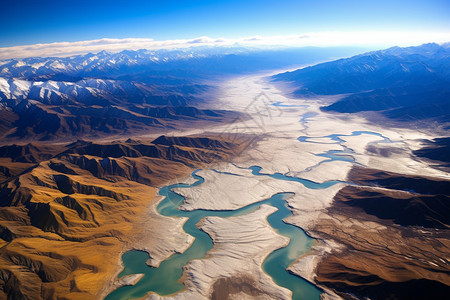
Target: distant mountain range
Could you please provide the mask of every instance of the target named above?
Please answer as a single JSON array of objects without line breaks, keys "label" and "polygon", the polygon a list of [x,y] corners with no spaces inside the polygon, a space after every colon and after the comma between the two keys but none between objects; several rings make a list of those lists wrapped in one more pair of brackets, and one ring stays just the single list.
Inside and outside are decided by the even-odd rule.
[{"label": "distant mountain range", "polygon": [[64,137],[98,136],[143,131],[147,131],[151,128],[174,128],[183,123],[191,124],[193,120],[220,122],[232,120],[237,116],[234,112],[204,110],[197,108],[199,103],[205,101],[204,93],[210,89],[211,77],[249,72],[323,60],[334,56],[345,56],[358,50],[354,48],[330,48],[326,49],[308,48],[286,50],[260,51],[241,48],[207,47],[196,49],[150,51],[146,50],[130,51],[126,50],[119,53],[102,52],[63,58],[58,57],[13,59],[0,61],[0,139],[47,140]]},{"label": "distant mountain range", "polygon": [[380,111],[387,117],[402,121],[430,119],[446,122],[450,122],[450,44],[439,45],[434,43],[413,47],[402,48],[395,47],[379,51],[370,52],[348,58],[320,64],[291,72],[275,75],[274,80],[290,82],[297,87],[294,94],[298,96],[325,95],[343,95],[340,100],[330,105],[323,107],[323,110],[350,113],[365,111]]}]

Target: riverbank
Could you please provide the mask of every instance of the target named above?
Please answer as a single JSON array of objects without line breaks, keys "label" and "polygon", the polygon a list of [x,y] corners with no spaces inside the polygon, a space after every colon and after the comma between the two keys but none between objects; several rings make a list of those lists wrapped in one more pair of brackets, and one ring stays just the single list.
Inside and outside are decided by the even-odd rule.
[{"label": "riverbank", "polygon": [[[257,141],[251,140],[238,155],[229,161],[197,173],[206,181],[194,187],[174,189],[186,199],[181,204],[180,216],[202,210],[219,213],[226,210],[238,210],[280,193],[293,193],[287,202],[293,214],[282,221],[304,229],[308,234],[318,240],[309,253],[300,257],[289,267],[289,271],[319,285],[325,292],[324,297],[338,297],[332,288],[317,281],[317,272],[323,261],[346,251],[350,245],[332,231],[343,226],[379,235],[387,228],[374,219],[370,221],[329,213],[341,188],[348,185],[348,174],[355,166],[370,167],[380,169],[394,169],[406,174],[420,174],[440,178],[449,177],[446,173],[432,168],[425,162],[416,159],[409,154],[420,147],[419,139],[434,137],[427,133],[413,130],[384,128],[370,123],[361,117],[353,115],[337,115],[320,112],[320,99],[291,99],[263,77],[247,76],[233,79],[222,84],[222,92],[217,101],[211,104],[221,108],[237,110],[247,115],[246,119],[238,119],[232,124],[207,128],[205,132],[231,137],[250,134],[259,136]],[[186,265],[183,279],[187,288],[169,298],[187,299],[194,294],[202,299],[215,295],[226,286],[233,287],[233,282],[251,282],[258,287],[266,274],[263,270],[263,262],[272,246],[271,240],[253,239],[264,235],[272,229],[265,219],[268,213],[263,210],[258,210],[236,223],[231,218],[225,219],[214,217],[204,219],[197,225],[214,239],[214,244],[205,257],[188,261]],[[253,260],[251,269],[245,259],[236,259],[242,256],[248,241],[259,241],[261,246],[252,253]],[[272,287],[264,292],[271,297],[283,294],[285,289],[272,282],[265,285]],[[247,290],[249,294],[261,293],[261,288]],[[225,232],[231,242],[221,244]],[[245,278],[235,277],[244,270],[253,270],[245,273]],[[319,189],[313,187],[327,182],[333,183]],[[244,222],[251,231],[247,231],[237,225]]]}]

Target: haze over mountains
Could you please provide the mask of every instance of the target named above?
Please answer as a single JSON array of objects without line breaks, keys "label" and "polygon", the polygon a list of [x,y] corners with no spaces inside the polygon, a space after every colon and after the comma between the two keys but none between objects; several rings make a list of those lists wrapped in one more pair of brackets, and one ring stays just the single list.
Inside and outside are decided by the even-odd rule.
[{"label": "haze over mountains", "polygon": [[404,48],[395,47],[379,51],[370,52],[344,59],[337,60],[274,76],[274,80],[288,81],[297,87],[293,93],[298,96],[323,95],[341,95],[341,99],[330,105],[323,107],[323,111],[333,111],[345,113],[352,113],[366,111],[380,111],[384,115],[392,119],[404,121],[431,119],[443,122],[450,122],[450,71],[450,44],[425,44],[420,46]]},{"label": "haze over mountains", "polygon": [[206,47],[193,50],[125,51],[118,53],[102,52],[66,58],[29,58],[0,61],[0,137],[11,139],[49,140],[66,136],[97,136],[107,134],[116,134],[133,131],[144,131],[148,128],[175,128],[177,120],[207,120],[215,122],[231,118],[231,112],[202,110],[197,105],[208,100],[204,93],[212,90],[210,84],[205,82],[213,77],[234,74],[322,60],[355,52],[355,48],[336,48],[326,49],[306,48],[298,50],[260,51],[237,48],[210,48]]}]

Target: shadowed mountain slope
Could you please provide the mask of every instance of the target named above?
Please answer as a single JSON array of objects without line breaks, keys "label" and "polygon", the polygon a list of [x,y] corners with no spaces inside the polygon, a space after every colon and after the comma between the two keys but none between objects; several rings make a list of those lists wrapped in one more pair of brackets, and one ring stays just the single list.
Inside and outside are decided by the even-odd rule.
[{"label": "shadowed mountain slope", "polygon": [[323,110],[350,113],[365,111],[380,111],[386,116],[395,120],[406,121],[428,119],[433,119],[443,122],[450,122],[450,108],[448,99],[450,99],[450,45],[425,44],[420,46],[404,48],[395,47],[384,50],[371,52],[344,59],[325,63],[274,76],[275,80],[291,82],[296,88],[294,94],[298,96],[323,95],[342,95],[340,100],[323,108]]},{"label": "shadowed mountain slope", "polygon": [[426,144],[424,147],[418,150],[414,151],[414,154],[421,157],[441,162],[440,165],[444,165],[448,167],[450,166],[450,137],[446,137],[444,138],[438,138],[428,142]]}]

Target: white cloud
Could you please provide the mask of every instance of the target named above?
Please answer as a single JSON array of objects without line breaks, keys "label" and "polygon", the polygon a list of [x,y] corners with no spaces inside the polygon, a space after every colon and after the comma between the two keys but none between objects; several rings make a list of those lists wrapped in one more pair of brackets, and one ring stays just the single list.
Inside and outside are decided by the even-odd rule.
[{"label": "white cloud", "polygon": [[246,42],[249,41],[259,41],[263,39],[261,36],[250,36],[252,37],[247,37],[243,39],[242,40]]},{"label": "white cloud", "polygon": [[157,41],[152,39],[140,39],[136,38],[116,39],[111,39],[107,38],[95,40],[72,42],[61,42],[0,48],[0,59],[19,58],[29,57],[68,56],[80,54],[85,54],[90,52],[95,53],[104,50],[111,52],[118,52],[126,49],[130,50],[145,49],[163,49],[184,48],[198,46],[230,46],[234,45],[263,47],[268,46],[348,46],[370,46],[385,47],[397,45],[401,46],[416,45],[428,42],[434,42],[441,43],[450,41],[450,32],[410,32],[372,31],[370,32],[330,32],[304,33],[296,35],[284,36],[255,36],[236,39],[220,38],[200,37],[193,39],[188,39]]},{"label": "white cloud", "polygon": [[200,37],[187,41],[188,44],[212,44],[216,42],[217,41],[213,39],[208,37]]}]

